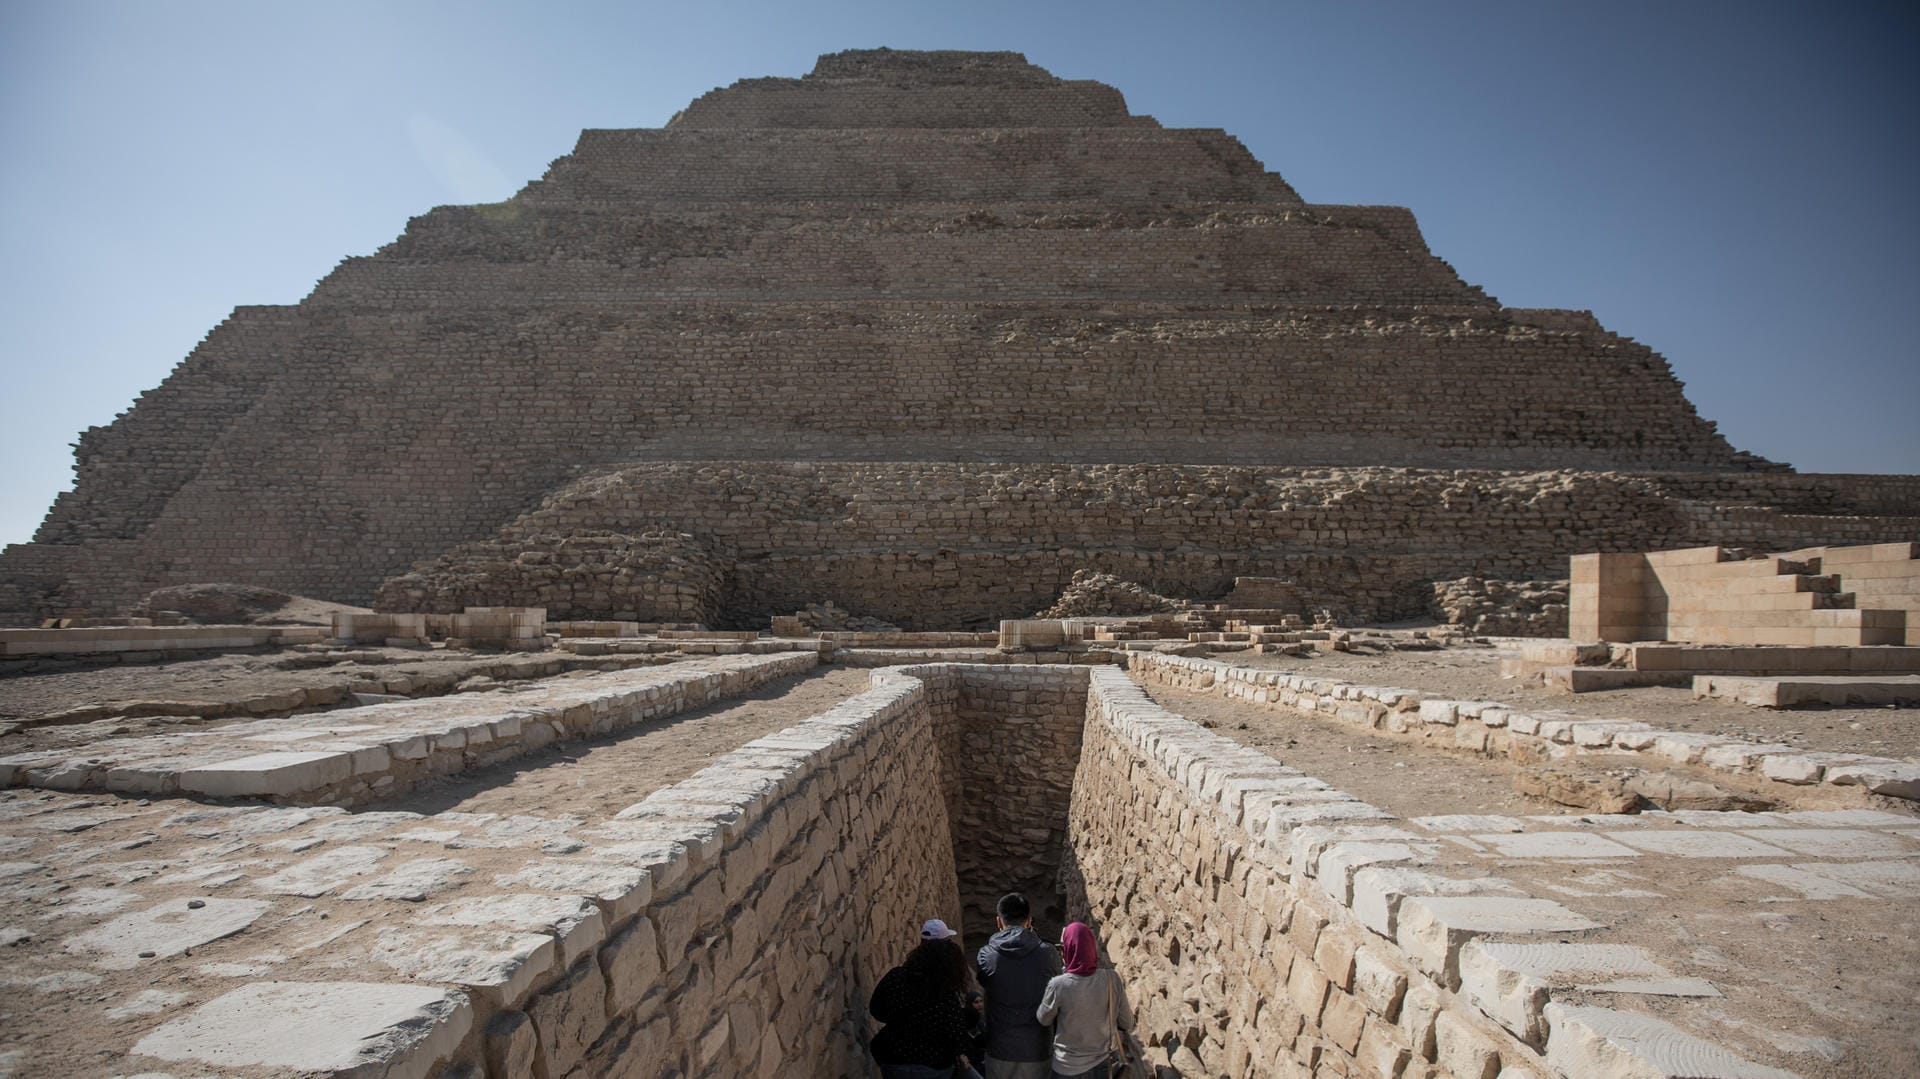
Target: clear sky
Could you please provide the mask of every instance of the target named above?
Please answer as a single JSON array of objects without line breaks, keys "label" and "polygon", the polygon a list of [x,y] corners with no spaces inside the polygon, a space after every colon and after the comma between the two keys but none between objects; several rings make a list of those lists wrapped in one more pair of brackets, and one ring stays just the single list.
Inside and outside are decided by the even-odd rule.
[{"label": "clear sky", "polygon": [[1100,79],[1169,126],[1225,127],[1310,201],[1408,205],[1437,253],[1509,306],[1580,307],[1669,357],[1698,408],[1738,446],[1810,471],[1920,472],[1920,353],[1911,327],[1919,301],[1920,16],[1913,4],[1728,2],[1126,2],[578,2],[518,3],[4,0],[0,23],[0,542],[25,541],[71,475],[70,441],[128,407],[236,305],[297,303],[340,258],[372,252],[433,204],[503,200],[570,149],[581,127],[658,127],[700,92],[746,77],[805,74],[818,53],[858,47],[1012,49],[1063,77]]}]

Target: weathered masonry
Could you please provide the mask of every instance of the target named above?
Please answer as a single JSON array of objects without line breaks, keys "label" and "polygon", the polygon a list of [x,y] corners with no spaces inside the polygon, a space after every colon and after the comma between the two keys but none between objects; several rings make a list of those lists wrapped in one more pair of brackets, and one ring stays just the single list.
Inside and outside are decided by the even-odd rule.
[{"label": "weathered masonry", "polygon": [[[1225,131],[1164,128],[1103,84],[1057,78],[1016,54],[871,51],[826,55],[805,79],[750,79],[703,96],[661,130],[596,130],[506,203],[432,209],[376,254],[347,259],[298,306],[240,308],[116,422],[81,435],[74,490],[60,497],[33,541],[0,554],[0,616],[16,622],[62,608],[108,611],[170,582],[235,581],[356,603],[546,606],[561,617],[746,622],[825,597],[914,628],[990,619],[1040,607],[1080,569],[1107,569],[1170,593],[1217,594],[1236,575],[1291,576],[1316,589],[1367,591],[1362,613],[1394,616],[1436,576],[1539,573],[1577,552],[1720,543],[1771,548],[1911,539],[1920,502],[1912,477],[1795,476],[1728,445],[1688,402],[1664,358],[1579,311],[1505,308],[1431,252],[1407,209],[1309,203]],[[1488,531],[1513,536],[1511,549],[1489,550]]]},{"label": "weathered masonry", "polygon": [[[579,850],[533,853],[498,879],[514,893],[396,907],[376,936],[335,937],[341,980],[249,982],[152,1025],[131,1047],[133,1065],[370,1069],[369,1074],[622,1077],[777,1074],[803,1061],[812,1075],[868,1075],[866,1000],[878,978],[909,949],[918,919],[936,914],[982,932],[994,894],[1013,885],[1053,899],[1041,920],[1051,930],[1067,917],[1091,920],[1136,1003],[1146,1055],[1187,1075],[1589,1076],[1674,1059],[1764,1079],[1785,1074],[1743,1060],[1661,1019],[1565,996],[1539,965],[1565,953],[1580,971],[1620,965],[1644,982],[1665,972],[1639,949],[1595,941],[1604,921],[1489,872],[1495,862],[1430,832],[1440,818],[1407,822],[1157,706],[1123,670],[1090,666],[932,664],[875,671],[870,689],[798,724],[752,741],[599,824],[570,826]],[[304,816],[292,824],[364,844],[412,814],[259,810]],[[251,920],[244,901],[215,899],[193,918]],[[368,847],[349,846],[282,871],[277,879],[311,880],[314,863]],[[298,847],[301,833],[259,817],[252,831]],[[292,1036],[278,1018],[296,1006],[307,1033]],[[557,838],[534,817],[514,817],[518,830]]]}]

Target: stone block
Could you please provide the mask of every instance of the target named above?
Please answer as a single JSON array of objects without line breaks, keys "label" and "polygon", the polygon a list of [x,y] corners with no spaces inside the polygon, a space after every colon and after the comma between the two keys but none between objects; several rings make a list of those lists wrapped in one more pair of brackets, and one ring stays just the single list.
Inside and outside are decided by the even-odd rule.
[{"label": "stone block", "polygon": [[121,915],[92,929],[67,938],[64,944],[66,951],[90,956],[98,966],[117,969],[132,968],[144,960],[178,955],[196,947],[237,934],[252,925],[270,908],[265,901],[214,898],[196,899],[169,899],[145,910]]},{"label": "stone block", "polygon": [[533,998],[525,1009],[534,1025],[542,1056],[550,1074],[564,1075],[578,1063],[606,1025],[606,982],[597,963],[589,956],[572,966],[558,982]]},{"label": "stone block", "polygon": [[284,751],[259,754],[199,766],[181,771],[177,780],[182,791],[224,798],[270,795],[294,795],[320,789],[349,778],[353,773],[353,755],[344,752]]},{"label": "stone block", "polygon": [[1590,1006],[1550,1003],[1544,1009],[1549,1029],[1546,1056],[1548,1064],[1564,1076],[1615,1076],[1621,1079],[1688,1079],[1711,1076],[1715,1079],[1799,1079],[1790,1072],[1756,1064],[1652,1016]]},{"label": "stone block", "polygon": [[351,1079],[425,1079],[464,1039],[473,1021],[472,1005],[461,992],[424,986],[350,982],[265,982],[243,986],[214,999],[145,1036],[133,1047],[134,1054],[162,1060],[225,1068],[279,1068]]},{"label": "stone block", "polygon": [[600,963],[608,984],[609,1011],[618,1014],[630,1011],[658,980],[662,967],[656,933],[652,921],[643,917],[608,941],[599,953]]},{"label": "stone block", "polygon": [[1458,953],[1467,941],[1480,936],[1575,932],[1600,928],[1599,924],[1550,900],[1497,896],[1407,897],[1400,905],[1395,938],[1403,950],[1421,969],[1449,986],[1457,983]]}]

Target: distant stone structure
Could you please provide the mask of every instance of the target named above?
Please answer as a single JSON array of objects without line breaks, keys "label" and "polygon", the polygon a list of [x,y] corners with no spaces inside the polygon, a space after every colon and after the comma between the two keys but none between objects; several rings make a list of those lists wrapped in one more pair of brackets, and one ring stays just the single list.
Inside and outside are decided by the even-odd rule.
[{"label": "distant stone structure", "polygon": [[1900,542],[1850,547],[1815,547],[1767,557],[1742,558],[1718,547],[1621,554],[1590,554],[1572,559],[1570,630],[1574,641],[1668,641],[1724,645],[1841,646],[1920,645],[1920,543]]},{"label": "distant stone structure", "polygon": [[33,541],[0,554],[0,617],[18,623],[53,610],[114,610],[171,583],[235,582],[386,609],[544,605],[557,617],[750,624],[824,600],[912,629],[987,624],[1050,604],[1080,569],[1108,573],[1168,596],[1222,596],[1239,576],[1270,576],[1348,597],[1356,615],[1393,618],[1425,611],[1435,579],[1557,577],[1570,554],[1721,543],[1771,548],[1908,539],[1920,531],[1920,477],[1799,476],[1732,447],[1692,408],[1662,357],[1578,311],[1506,309],[1429,251],[1407,209],[1309,204],[1222,130],[1163,128],[1104,84],[1055,78],[1017,54],[871,51],[830,54],[804,79],[751,79],[702,96],[661,130],[596,130],[508,202],[432,209],[376,255],[347,259],[296,307],[241,307],[125,415],[80,437],[75,488],[58,499]]}]

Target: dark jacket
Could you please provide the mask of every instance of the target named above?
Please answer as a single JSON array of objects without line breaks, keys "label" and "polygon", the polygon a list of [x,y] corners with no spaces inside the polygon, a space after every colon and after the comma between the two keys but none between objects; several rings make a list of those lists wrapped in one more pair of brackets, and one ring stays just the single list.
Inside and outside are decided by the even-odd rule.
[{"label": "dark jacket", "polygon": [[986,1001],[987,1054],[995,1059],[1010,1062],[1035,1062],[1051,1060],[1051,1032],[1037,1021],[1035,1013],[1050,980],[1063,969],[1057,953],[1029,928],[1013,927],[996,932],[978,954],[976,968]]},{"label": "dark jacket", "polygon": [[937,985],[921,974],[897,967],[887,973],[874,990],[868,1007],[871,1015],[886,1025],[870,1042],[875,1060],[883,1064],[918,1064],[936,1068],[950,1068],[970,1047],[965,1005],[960,995]]}]

